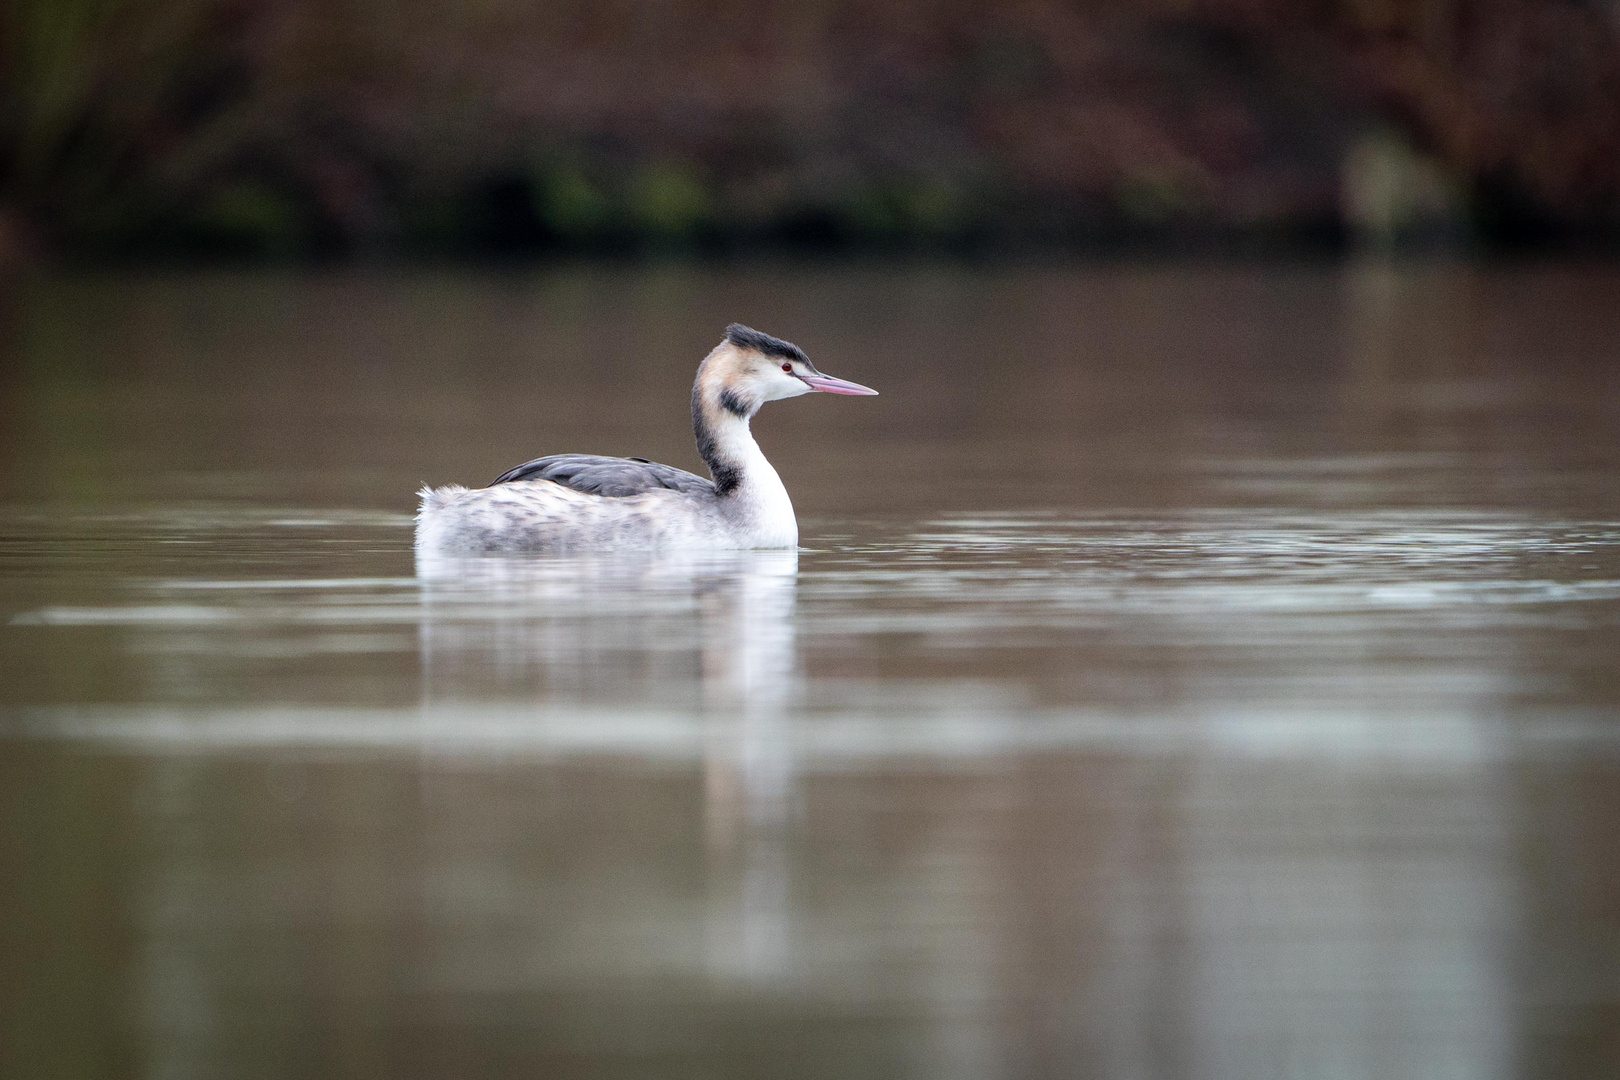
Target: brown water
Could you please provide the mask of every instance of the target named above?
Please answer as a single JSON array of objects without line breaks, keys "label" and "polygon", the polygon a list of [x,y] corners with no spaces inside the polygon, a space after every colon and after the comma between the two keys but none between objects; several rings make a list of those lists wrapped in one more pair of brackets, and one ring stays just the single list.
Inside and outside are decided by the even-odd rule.
[{"label": "brown water", "polygon": [[[1620,1061],[1620,269],[1373,266],[1262,267],[566,269],[533,274],[165,275],[25,281],[5,299],[0,409],[0,1070],[7,1077],[782,1077],[1461,1078],[1614,1076]],[[684,400],[696,359],[734,318],[799,341],[825,371],[880,387],[880,399],[811,399],[768,406],[756,428],[799,505],[804,551],[713,556],[489,560],[415,574],[409,493],[422,482],[482,482],[526,457],[565,449],[641,455],[694,468]]]}]

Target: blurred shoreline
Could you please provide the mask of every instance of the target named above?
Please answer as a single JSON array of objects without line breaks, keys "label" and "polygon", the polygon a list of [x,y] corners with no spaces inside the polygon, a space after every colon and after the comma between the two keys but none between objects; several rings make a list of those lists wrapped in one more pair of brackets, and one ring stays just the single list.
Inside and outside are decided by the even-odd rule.
[{"label": "blurred shoreline", "polygon": [[36,259],[273,261],[532,258],[581,254],[663,258],[763,252],[919,253],[954,257],[1055,252],[1620,250],[1620,18],[1594,5],[1499,2],[1325,3],[1157,0],[1132,6],[1051,0],[964,7],[936,0],[798,4],[680,0],[671,4],[410,0],[382,7],[306,0],[6,0],[0,7],[0,265]]}]

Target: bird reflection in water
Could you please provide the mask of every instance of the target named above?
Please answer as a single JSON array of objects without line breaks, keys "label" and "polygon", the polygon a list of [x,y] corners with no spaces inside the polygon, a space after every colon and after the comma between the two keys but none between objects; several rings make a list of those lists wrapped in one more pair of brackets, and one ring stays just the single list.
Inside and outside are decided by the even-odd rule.
[{"label": "bird reflection in water", "polygon": [[580,723],[622,721],[622,731],[575,739],[563,730],[526,744],[558,752],[581,745],[646,759],[700,755],[703,774],[705,844],[710,881],[705,949],[713,974],[762,981],[784,980],[790,968],[789,844],[799,774],[788,719],[802,684],[795,638],[798,556],[797,551],[734,551],[458,558],[419,554],[417,568],[422,591],[421,645],[423,709],[440,712],[459,703],[544,703],[550,716],[577,706]]}]

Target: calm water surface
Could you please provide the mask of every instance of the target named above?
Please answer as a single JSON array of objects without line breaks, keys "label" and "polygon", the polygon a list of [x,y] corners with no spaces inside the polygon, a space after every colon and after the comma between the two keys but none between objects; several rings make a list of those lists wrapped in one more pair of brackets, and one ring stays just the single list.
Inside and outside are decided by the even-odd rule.
[{"label": "calm water surface", "polygon": [[[1609,267],[1347,266],[1252,267],[564,269],[544,272],[68,277],[14,283],[0,307],[0,1069],[6,1077],[799,1077],[1450,1078],[1615,1076],[1620,1066],[1620,272]],[[755,426],[800,508],[801,552],[416,562],[410,548],[411,491],[423,482],[482,482],[525,458],[564,449],[640,455],[695,468],[685,406],[695,362],[733,319],[797,340],[825,371],[880,387],[883,397],[771,404]]]}]

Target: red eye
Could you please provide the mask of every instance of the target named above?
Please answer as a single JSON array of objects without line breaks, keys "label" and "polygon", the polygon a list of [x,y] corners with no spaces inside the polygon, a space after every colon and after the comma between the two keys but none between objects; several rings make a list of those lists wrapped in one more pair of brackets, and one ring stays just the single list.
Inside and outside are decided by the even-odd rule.
[{"label": "red eye", "polygon": [[782,366],[782,370],[785,372],[792,373],[792,367],[791,363],[784,363]]}]

